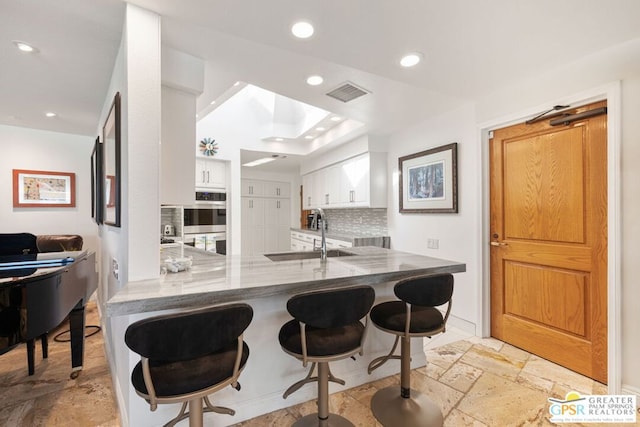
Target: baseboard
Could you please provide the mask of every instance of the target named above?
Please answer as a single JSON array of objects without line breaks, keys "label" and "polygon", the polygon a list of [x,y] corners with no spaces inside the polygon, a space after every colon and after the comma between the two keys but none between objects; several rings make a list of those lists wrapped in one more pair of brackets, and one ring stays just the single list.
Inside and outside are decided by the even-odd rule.
[{"label": "baseboard", "polygon": [[[114,374],[116,372],[111,352],[105,335],[103,334],[104,337],[103,344],[106,359],[109,366],[110,375],[112,382],[112,386],[115,396],[116,396],[117,410],[121,427],[129,427],[127,412],[122,408],[127,408],[120,386],[118,376]],[[104,322],[101,322],[101,326],[104,332],[105,330],[105,326]]]},{"label": "baseboard", "polygon": [[636,397],[637,404],[640,405],[640,388],[636,387],[626,384],[622,384],[621,390],[621,394],[626,395],[635,395]]},{"label": "baseboard", "polygon": [[476,336],[476,324],[455,316],[454,315],[450,315],[447,321],[447,328],[452,327],[458,329],[463,332],[472,336]]}]

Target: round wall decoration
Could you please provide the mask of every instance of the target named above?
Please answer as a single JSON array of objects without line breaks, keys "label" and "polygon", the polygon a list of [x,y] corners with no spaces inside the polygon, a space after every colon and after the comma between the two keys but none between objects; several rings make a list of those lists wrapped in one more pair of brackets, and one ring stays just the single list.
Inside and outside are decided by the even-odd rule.
[{"label": "round wall decoration", "polygon": [[204,138],[204,139],[200,141],[200,149],[205,156],[212,156],[216,154],[218,150],[218,144],[213,139],[209,138]]}]

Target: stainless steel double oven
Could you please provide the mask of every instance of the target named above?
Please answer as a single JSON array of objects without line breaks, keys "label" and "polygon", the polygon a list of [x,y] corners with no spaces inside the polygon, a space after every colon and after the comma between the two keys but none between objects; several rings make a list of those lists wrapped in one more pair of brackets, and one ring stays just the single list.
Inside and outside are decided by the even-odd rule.
[{"label": "stainless steel double oven", "polygon": [[201,191],[196,191],[196,204],[183,207],[184,215],[183,219],[184,235],[184,243],[198,248],[224,255],[226,255],[227,226],[226,209],[226,193]]}]

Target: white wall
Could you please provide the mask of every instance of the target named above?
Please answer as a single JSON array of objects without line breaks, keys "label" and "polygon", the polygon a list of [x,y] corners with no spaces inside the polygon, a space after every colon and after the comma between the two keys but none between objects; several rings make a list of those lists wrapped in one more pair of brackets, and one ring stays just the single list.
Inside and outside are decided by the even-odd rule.
[{"label": "white wall", "polygon": [[195,159],[193,151],[193,145],[196,138],[195,133],[196,96],[187,92],[162,85],[162,133],[161,156],[160,191],[162,204],[188,205],[194,203],[195,173]]},{"label": "white wall", "polygon": [[[127,282],[159,276],[160,249],[159,245],[160,215],[159,189],[161,114],[161,69],[160,16],[128,3],[122,40],[103,107],[100,123],[104,123],[115,93],[119,91],[121,95],[121,134],[122,216],[121,227],[102,225],[101,230],[103,258],[101,276],[107,287],[107,296],[111,296]],[[124,333],[130,321],[129,316],[106,318],[104,335],[112,372],[118,374],[113,376],[114,388],[122,416],[131,415],[131,420],[123,419],[123,425],[135,424],[136,418],[141,419],[145,414],[129,413],[130,401],[139,398],[130,392],[129,374],[137,359],[124,344]],[[114,278],[112,265],[115,258],[119,264],[119,279]]]},{"label": "white wall", "polygon": [[[91,216],[91,179],[90,158],[96,137],[67,134],[17,127],[0,125],[0,139],[3,149],[0,159],[1,194],[0,213],[0,233],[28,232],[34,234],[78,234],[83,237],[85,249],[93,251],[98,250],[98,228]],[[70,172],[76,174],[76,206],[72,208],[14,208],[12,201],[12,169]]]},{"label": "white wall", "polygon": [[[477,229],[481,212],[481,196],[476,174],[480,152],[476,132],[474,106],[469,104],[458,109],[441,115],[409,129],[391,136],[388,145],[388,174],[391,178],[389,184],[387,217],[392,249],[463,262],[466,264],[466,273],[455,274],[455,286],[452,309],[453,325],[475,334],[478,314],[477,301],[479,297],[480,285],[479,245]],[[398,172],[398,158],[404,156],[454,142],[458,142],[458,214],[417,214],[399,213]],[[440,249],[427,249],[427,239],[438,239]]]}]

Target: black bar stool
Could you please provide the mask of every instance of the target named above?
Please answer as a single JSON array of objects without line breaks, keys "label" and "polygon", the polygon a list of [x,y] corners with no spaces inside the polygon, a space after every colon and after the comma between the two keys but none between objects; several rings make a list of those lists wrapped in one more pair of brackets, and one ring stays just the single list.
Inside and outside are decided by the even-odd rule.
[{"label": "black bar stool", "polygon": [[[410,360],[411,352],[410,345],[411,337],[429,337],[445,331],[445,326],[451,310],[451,299],[453,291],[453,276],[449,274],[404,279],[394,286],[394,293],[401,300],[381,303],[372,308],[370,318],[377,328],[397,336],[389,354],[375,359],[368,366],[369,373],[381,366],[390,359],[401,359],[401,376],[400,393],[395,385],[378,391],[372,398],[371,407],[375,418],[384,426],[422,427],[443,426],[443,417],[440,408],[426,396],[410,388]],[[401,356],[393,355],[400,339],[401,339]],[[447,304],[447,308],[444,315],[436,307]]]},{"label": "black bar stool", "polygon": [[[133,369],[131,380],[137,394],[149,402],[151,411],[157,409],[157,404],[172,403],[183,403],[180,413],[164,426],[171,426],[188,417],[190,427],[203,427],[203,412],[213,412],[234,415],[235,411],[231,409],[212,405],[207,396],[229,385],[240,391],[240,385],[237,380],[247,361],[250,349],[243,340],[243,333],[251,322],[253,315],[253,309],[248,304],[232,304],[193,311],[158,316],[138,321],[129,326],[125,334],[125,341],[128,347],[141,356],[141,360]],[[190,412],[185,412],[188,403]]]},{"label": "black bar stool", "polygon": [[[366,317],[374,302],[375,294],[373,288],[366,286],[311,292],[292,297],[287,303],[287,310],[295,318],[282,326],[279,333],[279,341],[284,351],[303,362],[303,366],[307,366],[308,362],[313,363],[306,378],[295,383],[284,392],[284,398],[301,388],[305,384],[318,381],[318,413],[305,416],[293,424],[297,427],[310,426],[354,426],[347,419],[336,414],[329,414],[329,399],[328,382],[330,381],[345,385],[344,381],[333,376],[330,372],[328,362],[351,357],[357,353],[361,355],[368,324]],[[317,376],[311,376],[317,364]],[[360,321],[365,317],[365,325]]]}]

